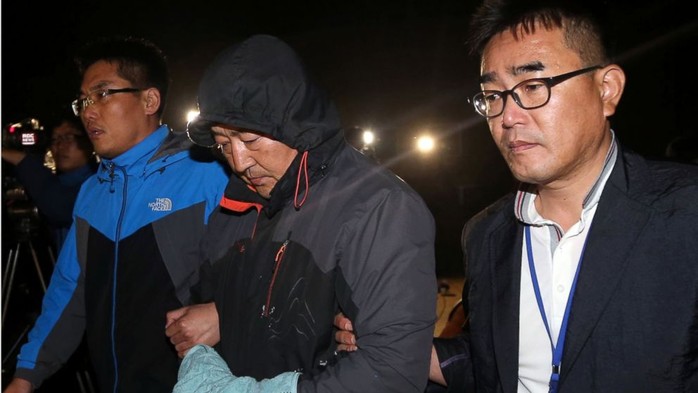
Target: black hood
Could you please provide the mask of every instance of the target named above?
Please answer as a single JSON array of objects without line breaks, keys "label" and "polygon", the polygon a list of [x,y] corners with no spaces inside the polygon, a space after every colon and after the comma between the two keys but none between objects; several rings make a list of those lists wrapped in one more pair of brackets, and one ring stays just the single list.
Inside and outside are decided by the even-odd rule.
[{"label": "black hood", "polygon": [[211,125],[218,123],[253,130],[266,134],[301,152],[311,150],[342,131],[339,116],[335,106],[324,91],[312,81],[299,57],[292,48],[278,38],[266,35],[255,35],[222,51],[207,69],[200,83],[198,93],[199,116],[188,125],[189,137],[197,144],[211,146],[215,143],[210,133]]}]

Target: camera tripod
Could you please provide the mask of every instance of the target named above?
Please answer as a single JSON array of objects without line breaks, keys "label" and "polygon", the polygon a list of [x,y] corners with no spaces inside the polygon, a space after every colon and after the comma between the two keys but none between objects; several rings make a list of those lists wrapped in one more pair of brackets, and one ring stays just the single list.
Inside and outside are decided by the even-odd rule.
[{"label": "camera tripod", "polygon": [[[2,281],[2,327],[4,331],[8,308],[13,292],[17,289],[15,281],[18,266],[28,258],[23,254],[28,251],[41,291],[41,295],[46,293],[47,287],[42,268],[38,251],[44,249],[35,247],[34,236],[35,225],[29,218],[22,218],[16,226],[17,240],[15,245],[9,250],[6,263],[4,267]],[[81,393],[92,393],[96,391],[92,384],[90,372],[85,368],[78,367],[76,373],[77,383]],[[33,324],[33,320],[27,323],[11,346],[2,360],[3,370],[6,362],[16,351]],[[52,247],[47,244],[46,254],[51,263],[51,267],[55,266],[55,258]]]},{"label": "camera tripod", "polygon": [[[20,251],[23,245],[27,246],[31,256],[38,279],[44,294],[46,292],[47,286],[40,265],[36,250],[30,238],[21,238],[9,252],[2,283],[3,308],[2,311],[2,326],[4,327],[6,314],[13,287],[16,270],[19,259]],[[48,250],[52,264],[55,264],[55,259],[49,246]]]}]

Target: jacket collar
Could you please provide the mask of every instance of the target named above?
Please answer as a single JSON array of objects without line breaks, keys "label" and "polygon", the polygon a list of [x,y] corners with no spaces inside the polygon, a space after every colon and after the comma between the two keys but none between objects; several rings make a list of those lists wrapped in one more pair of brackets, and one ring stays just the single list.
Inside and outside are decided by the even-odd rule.
[{"label": "jacket collar", "polygon": [[[645,162],[632,152],[624,151],[620,145],[611,174],[600,193],[600,198],[592,229],[589,235],[574,299],[584,299],[584,302],[574,302],[571,311],[561,375],[563,382],[567,372],[574,364],[618,285],[629,262],[628,257],[640,235],[647,225],[651,214],[643,203],[635,199],[645,192],[643,179],[647,177]],[[505,209],[500,212],[500,222],[489,238],[487,246],[491,269],[493,343],[499,376],[504,391],[516,391],[518,370],[518,333],[523,226],[509,210]],[[615,247],[617,243],[629,244],[627,247]]]},{"label": "jacket collar", "polygon": [[102,159],[100,166],[100,172],[105,171],[109,171],[114,167],[122,168],[129,175],[147,174],[160,169],[168,165],[174,160],[183,158],[187,154],[187,148],[192,144],[187,139],[185,135],[177,135],[170,131],[168,125],[162,125],[142,141],[130,149],[113,159]]},{"label": "jacket collar", "polygon": [[307,194],[309,198],[313,198],[310,188],[332,170],[340,170],[334,166],[337,156],[346,143],[341,133],[327,140],[317,147],[309,151],[307,163],[308,189],[305,189],[304,179],[298,180],[299,172],[303,177],[302,166],[302,151],[298,154],[272,190],[270,199],[264,199],[251,189],[235,175],[231,176],[225,191],[223,207],[237,206],[236,210],[248,203],[250,208],[254,206],[261,206],[263,211],[270,217],[291,203],[297,192],[299,199]]}]

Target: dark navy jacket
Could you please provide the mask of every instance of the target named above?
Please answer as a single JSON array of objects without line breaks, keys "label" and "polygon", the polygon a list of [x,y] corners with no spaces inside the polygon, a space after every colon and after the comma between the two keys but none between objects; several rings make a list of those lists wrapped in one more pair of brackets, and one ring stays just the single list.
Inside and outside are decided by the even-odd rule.
[{"label": "dark navy jacket", "polygon": [[[620,154],[601,196],[587,240],[569,321],[561,368],[559,393],[622,392],[643,393],[698,392],[698,166],[648,161],[627,150]],[[467,223],[462,237],[466,275],[463,297],[469,324],[464,335],[452,340],[437,340],[436,345],[443,372],[451,392],[516,392],[518,373],[519,304],[523,226],[514,216],[514,196],[510,195],[491,206]]]}]

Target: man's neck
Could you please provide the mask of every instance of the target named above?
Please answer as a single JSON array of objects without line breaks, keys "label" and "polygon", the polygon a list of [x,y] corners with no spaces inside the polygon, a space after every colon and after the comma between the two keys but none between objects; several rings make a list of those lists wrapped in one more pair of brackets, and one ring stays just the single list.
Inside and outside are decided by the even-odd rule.
[{"label": "man's neck", "polygon": [[565,176],[561,176],[557,179],[546,183],[538,184],[536,188],[537,197],[535,201],[536,210],[542,217],[558,224],[566,232],[569,228],[580,220],[584,206],[584,201],[601,174],[604,168],[609,150],[613,141],[609,128],[599,144],[598,148],[594,150],[594,154],[588,157]]},{"label": "man's neck", "polygon": [[535,203],[536,209],[541,216],[546,219],[551,220],[560,225],[565,232],[573,225],[580,220],[582,213],[584,201],[590,191],[598,179],[603,169],[605,156],[584,170],[578,170],[576,176],[542,185],[538,185],[536,190],[537,196]]},{"label": "man's neck", "polygon": [[551,189],[539,187],[535,205],[537,212],[544,218],[552,221],[560,225],[565,232],[580,219],[582,211],[582,205],[586,192],[567,189]]}]

